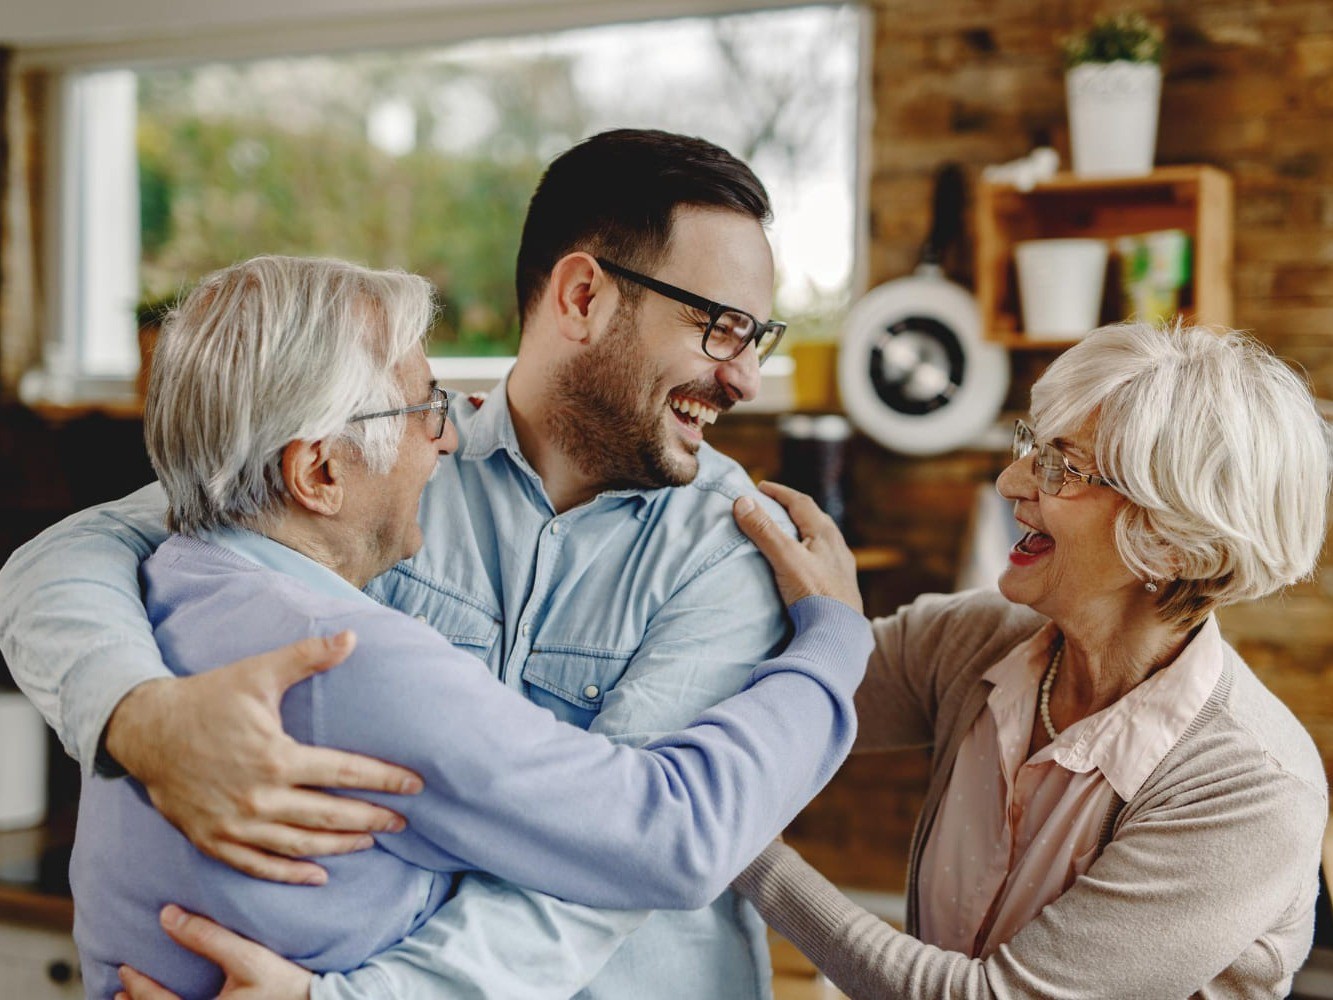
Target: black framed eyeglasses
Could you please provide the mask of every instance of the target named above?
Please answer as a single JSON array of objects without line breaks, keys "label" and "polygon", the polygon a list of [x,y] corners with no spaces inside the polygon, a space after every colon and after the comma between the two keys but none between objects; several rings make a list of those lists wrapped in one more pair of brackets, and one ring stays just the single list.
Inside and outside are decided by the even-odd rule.
[{"label": "black framed eyeglasses", "polygon": [[1038,444],[1031,428],[1021,420],[1016,420],[1012,445],[1012,459],[1017,462],[1035,451],[1034,466],[1039,489],[1044,493],[1055,496],[1070,482],[1079,482],[1091,485],[1118,488],[1115,482],[1105,477],[1080,472],[1072,467],[1065,456],[1050,443]]},{"label": "black framed eyeglasses", "polygon": [[762,365],[775,350],[787,327],[786,322],[774,321],[762,323],[750,313],[703,297],[673,285],[620,266],[602,257],[596,257],[598,264],[607,271],[707,315],[708,323],[703,335],[702,346],[706,355],[716,361],[725,362],[734,359],[752,342],[755,346],[758,363]]},{"label": "black framed eyeglasses", "polygon": [[443,437],[449,412],[449,401],[446,391],[433,381],[430,388],[430,396],[427,402],[384,411],[357,415],[350,418],[350,422],[357,422],[372,419],[419,413],[430,413],[434,421],[432,439],[437,441]]}]

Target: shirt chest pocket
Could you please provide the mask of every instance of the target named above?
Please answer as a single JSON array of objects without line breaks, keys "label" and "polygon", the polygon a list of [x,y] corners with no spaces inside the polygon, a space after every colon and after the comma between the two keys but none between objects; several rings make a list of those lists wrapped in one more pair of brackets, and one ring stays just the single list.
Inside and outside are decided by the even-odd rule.
[{"label": "shirt chest pocket", "polygon": [[500,632],[500,622],[483,611],[462,605],[459,609],[450,609],[435,626],[454,645],[486,662],[494,671],[495,665],[492,661],[495,654]]},{"label": "shirt chest pocket", "polygon": [[619,652],[548,646],[534,648],[527,659],[522,672],[525,696],[532,702],[550,710],[561,720],[586,729],[601,710],[606,693],[618,683],[626,669],[632,654]]},{"label": "shirt chest pocket", "polygon": [[460,649],[473,655],[486,662],[493,672],[497,672],[498,646],[501,629],[499,617],[459,598],[424,588],[399,587],[393,595],[395,608],[429,625]]}]

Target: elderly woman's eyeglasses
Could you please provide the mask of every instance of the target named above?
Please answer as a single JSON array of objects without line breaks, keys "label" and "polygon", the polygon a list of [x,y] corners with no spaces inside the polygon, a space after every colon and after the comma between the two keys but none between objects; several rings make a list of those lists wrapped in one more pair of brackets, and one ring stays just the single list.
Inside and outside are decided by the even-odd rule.
[{"label": "elderly woman's eyeglasses", "polygon": [[1019,461],[1035,451],[1034,467],[1039,489],[1044,493],[1054,496],[1059,494],[1067,483],[1074,482],[1117,488],[1113,481],[1104,477],[1080,472],[1072,467],[1060,451],[1048,443],[1037,444],[1033,430],[1021,420],[1016,420],[1012,445],[1012,461]]},{"label": "elderly woman's eyeglasses", "polygon": [[709,317],[702,343],[705,354],[714,360],[724,362],[734,359],[753,341],[756,349],[758,363],[762,364],[773,353],[786,329],[786,323],[777,321],[762,323],[748,312],[713,301],[673,285],[620,266],[604,258],[596,257],[598,264],[608,271],[665,297],[698,310]]},{"label": "elderly woman's eyeglasses", "polygon": [[349,422],[357,422],[372,419],[417,413],[428,413],[433,421],[432,428],[432,440],[438,440],[443,437],[449,412],[449,399],[444,389],[432,381],[429,400],[426,402],[389,410],[352,416]]}]

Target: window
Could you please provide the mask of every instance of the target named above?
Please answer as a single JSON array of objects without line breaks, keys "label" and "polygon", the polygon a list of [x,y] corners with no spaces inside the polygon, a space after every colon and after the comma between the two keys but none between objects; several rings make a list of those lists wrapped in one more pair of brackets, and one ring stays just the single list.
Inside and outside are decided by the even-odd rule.
[{"label": "window", "polygon": [[82,374],[128,374],[136,366],[134,303],[173,296],[204,272],[260,252],[332,255],[419,272],[435,283],[445,309],[430,342],[432,355],[511,355],[518,340],[512,272],[523,212],[545,162],[584,136],[615,126],[655,127],[704,136],[749,161],[773,196],[779,285],[776,311],[799,331],[834,328],[853,290],[862,12],[853,6],[821,6],[575,29],[414,49],[99,71],[67,76],[61,100],[66,167],[60,180],[62,245],[58,351]]}]

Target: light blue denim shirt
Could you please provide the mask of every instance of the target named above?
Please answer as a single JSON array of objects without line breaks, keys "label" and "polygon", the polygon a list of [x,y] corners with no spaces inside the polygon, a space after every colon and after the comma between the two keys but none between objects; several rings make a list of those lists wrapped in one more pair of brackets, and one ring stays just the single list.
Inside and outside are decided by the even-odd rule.
[{"label": "light blue denim shirt", "polygon": [[[376,580],[369,591],[399,609],[423,617],[454,642],[484,659],[498,678],[570,722],[636,745],[683,726],[700,711],[740,689],[753,667],[782,643],[786,619],[767,563],[734,525],[730,504],[743,493],[757,495],[741,467],[706,446],[699,452],[699,472],[691,486],[674,489],[610,491],[556,517],[539,479],[520,451],[502,387],[481,407],[460,398],[453,409],[461,443],[454,460],[443,460],[420,505],[426,543],[419,555]],[[702,911],[633,914],[599,911],[557,901],[483,876],[471,876],[448,904],[411,939],[372,962],[364,984],[329,976],[312,990],[312,1000],[392,997],[567,998],[572,995],[608,1000],[694,997],[747,1000],[769,997],[771,973],[764,925],[750,905],[729,891]]]},{"label": "light blue denim shirt", "polygon": [[[754,489],[740,467],[706,446],[699,452],[699,474],[689,487],[649,491],[611,491],[556,517],[539,479],[519,450],[502,385],[484,406],[453,400],[461,447],[443,459],[420,505],[426,544],[418,555],[371,583],[370,594],[428,623],[486,662],[497,678],[568,721],[636,745],[683,726],[704,709],[740,689],[752,669],[782,642],[787,622],[767,564],[732,523],[731,502]],[[454,899],[412,937],[349,977],[327,976],[311,990],[314,1000],[357,997],[568,997],[574,994],[608,1000],[692,997],[747,1000],[770,997],[770,970],[763,924],[751,907],[729,892],[701,911],[642,914],[598,911],[556,901],[482,876],[469,876]],[[163,671],[138,599],[137,564],[163,539],[161,490],[151,487],[116,505],[75,516],[16,553],[1,573],[0,646],[21,685],[88,769],[110,711],[130,687]],[[83,587],[94,580],[103,598],[90,608]],[[68,556],[78,543],[77,566]]]}]

